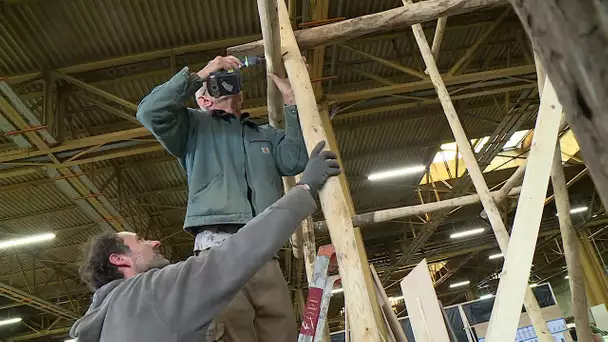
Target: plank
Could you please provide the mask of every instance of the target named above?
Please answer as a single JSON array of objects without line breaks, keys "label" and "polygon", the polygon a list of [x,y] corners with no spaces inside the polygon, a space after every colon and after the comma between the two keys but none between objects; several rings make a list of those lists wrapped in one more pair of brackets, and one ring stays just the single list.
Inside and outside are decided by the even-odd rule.
[{"label": "plank", "polygon": [[524,301],[524,297],[529,290],[528,281],[541,220],[555,146],[559,129],[562,108],[551,82],[547,78],[542,97],[531,150],[528,159],[526,171],[514,221],[511,236],[505,256],[505,261],[488,330],[487,340],[490,342],[511,340],[515,338],[521,307]]}]

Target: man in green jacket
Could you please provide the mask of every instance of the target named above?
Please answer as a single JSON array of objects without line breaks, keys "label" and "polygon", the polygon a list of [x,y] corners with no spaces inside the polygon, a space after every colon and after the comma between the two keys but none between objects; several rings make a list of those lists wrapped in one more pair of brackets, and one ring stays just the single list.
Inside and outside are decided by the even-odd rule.
[{"label": "man in green jacket", "polygon": [[[92,239],[81,270],[82,277],[95,291],[93,301],[86,314],[73,325],[69,336],[81,342],[201,342],[209,324],[214,318],[234,297],[251,277],[276,254],[301,221],[316,210],[315,195],[328,178],[340,174],[340,169],[334,152],[322,150],[324,143],[320,143],[313,151],[299,184],[219,246],[213,247],[207,255],[192,256],[185,261],[170,265],[168,260],[159,253],[160,242],[144,240],[133,233],[104,233]],[[246,336],[245,341],[256,341],[256,335]]]},{"label": "man in green jacket", "polygon": [[[204,82],[212,72],[241,68],[241,62],[233,56],[224,57],[218,56],[199,71],[193,74],[185,67],[167,82],[157,87],[140,102],[136,117],[180,163],[187,173],[189,194],[184,229],[195,236],[194,253],[205,257],[211,248],[221,246],[225,240],[281,197],[282,193],[281,176],[293,176],[303,171],[308,158],[298,119],[294,96],[288,81],[272,75],[277,86],[284,96],[286,130],[276,129],[268,125],[259,125],[252,121],[248,114],[241,112],[242,94],[214,98],[207,92]],[[209,327],[207,341],[229,341],[291,342],[296,339],[297,329],[289,292],[277,258],[273,258],[254,275],[243,289]],[[196,97],[199,109],[187,108],[185,102],[192,97]],[[250,249],[259,248],[253,241]]]}]

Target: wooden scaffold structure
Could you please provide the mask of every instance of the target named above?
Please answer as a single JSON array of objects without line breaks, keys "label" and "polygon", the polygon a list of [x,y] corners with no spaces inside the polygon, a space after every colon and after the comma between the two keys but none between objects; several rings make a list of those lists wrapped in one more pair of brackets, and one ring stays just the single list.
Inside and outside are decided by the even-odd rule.
[{"label": "wooden scaffold structure", "polygon": [[[403,0],[404,7],[304,30],[293,32],[287,6],[283,0],[257,0],[264,40],[228,48],[228,53],[238,55],[266,55],[268,71],[281,76],[284,68],[293,88],[308,151],[320,140],[328,141],[331,148],[336,148],[331,124],[327,118],[327,103],[319,103],[319,92],[312,84],[301,51],[325,46],[379,31],[411,26],[426,68],[426,75],[418,75],[425,82],[432,82],[477,194],[415,206],[355,215],[345,179],[331,179],[319,195],[326,221],[313,224],[311,220],[304,222],[303,231],[292,239],[295,248],[302,250],[309,278],[314,257],[314,230],[328,230],[336,253],[345,296],[345,306],[353,341],[386,341],[387,328],[382,320],[361,238],[356,227],[408,216],[481,202],[505,259],[486,339],[491,342],[514,340],[523,303],[530,317],[539,340],[545,342],[554,341],[528,283],[548,183],[552,182],[573,296],[574,317],[581,342],[591,339],[584,277],[578,250],[579,243],[568,214],[570,210],[567,189],[562,167],[558,132],[568,124],[578,137],[592,177],[604,202],[608,201],[608,160],[605,149],[608,144],[608,124],[602,113],[607,108],[608,70],[605,53],[608,42],[608,10],[597,1],[589,0],[566,2],[554,0],[532,1],[510,0],[530,37],[535,49],[539,91],[541,98],[532,146],[526,164],[520,167],[498,192],[490,192],[446,87],[446,82],[453,74],[441,75],[435,64],[447,17],[503,3],[498,0],[431,0],[414,3],[410,0]],[[497,206],[508,194],[520,194],[510,237]],[[268,83],[268,108],[271,125],[281,126],[281,104],[272,81]],[[437,19],[437,29],[431,46],[425,36],[420,23]],[[293,180],[285,180],[285,186],[293,185]],[[517,188],[523,177],[523,186]]]}]

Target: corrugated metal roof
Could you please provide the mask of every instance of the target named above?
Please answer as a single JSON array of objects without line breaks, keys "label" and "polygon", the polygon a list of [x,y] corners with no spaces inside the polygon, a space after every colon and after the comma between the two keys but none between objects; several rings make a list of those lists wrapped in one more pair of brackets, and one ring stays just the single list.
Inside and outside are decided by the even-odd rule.
[{"label": "corrugated metal roof", "polygon": [[1,30],[0,49],[4,53],[1,74],[14,74],[62,67],[84,62],[101,60],[146,51],[150,51],[255,33],[259,31],[256,3],[234,0],[203,2],[194,0],[174,1],[136,2],[125,0],[107,0],[97,1],[74,0],[60,1],[23,3],[16,5],[3,5],[3,9],[0,13]]}]

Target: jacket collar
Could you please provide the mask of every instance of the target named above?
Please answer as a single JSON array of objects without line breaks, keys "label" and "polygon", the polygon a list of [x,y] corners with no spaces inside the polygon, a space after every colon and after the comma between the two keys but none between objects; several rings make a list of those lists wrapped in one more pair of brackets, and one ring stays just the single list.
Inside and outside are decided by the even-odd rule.
[{"label": "jacket collar", "polygon": [[250,127],[255,129],[259,129],[258,124],[251,120],[251,116],[247,111],[241,114],[240,118],[237,118],[237,116],[231,113],[228,113],[222,110],[216,110],[218,109],[209,111],[209,114],[214,118],[220,120],[220,119],[225,121],[230,122],[234,120],[239,120],[242,124]]}]

